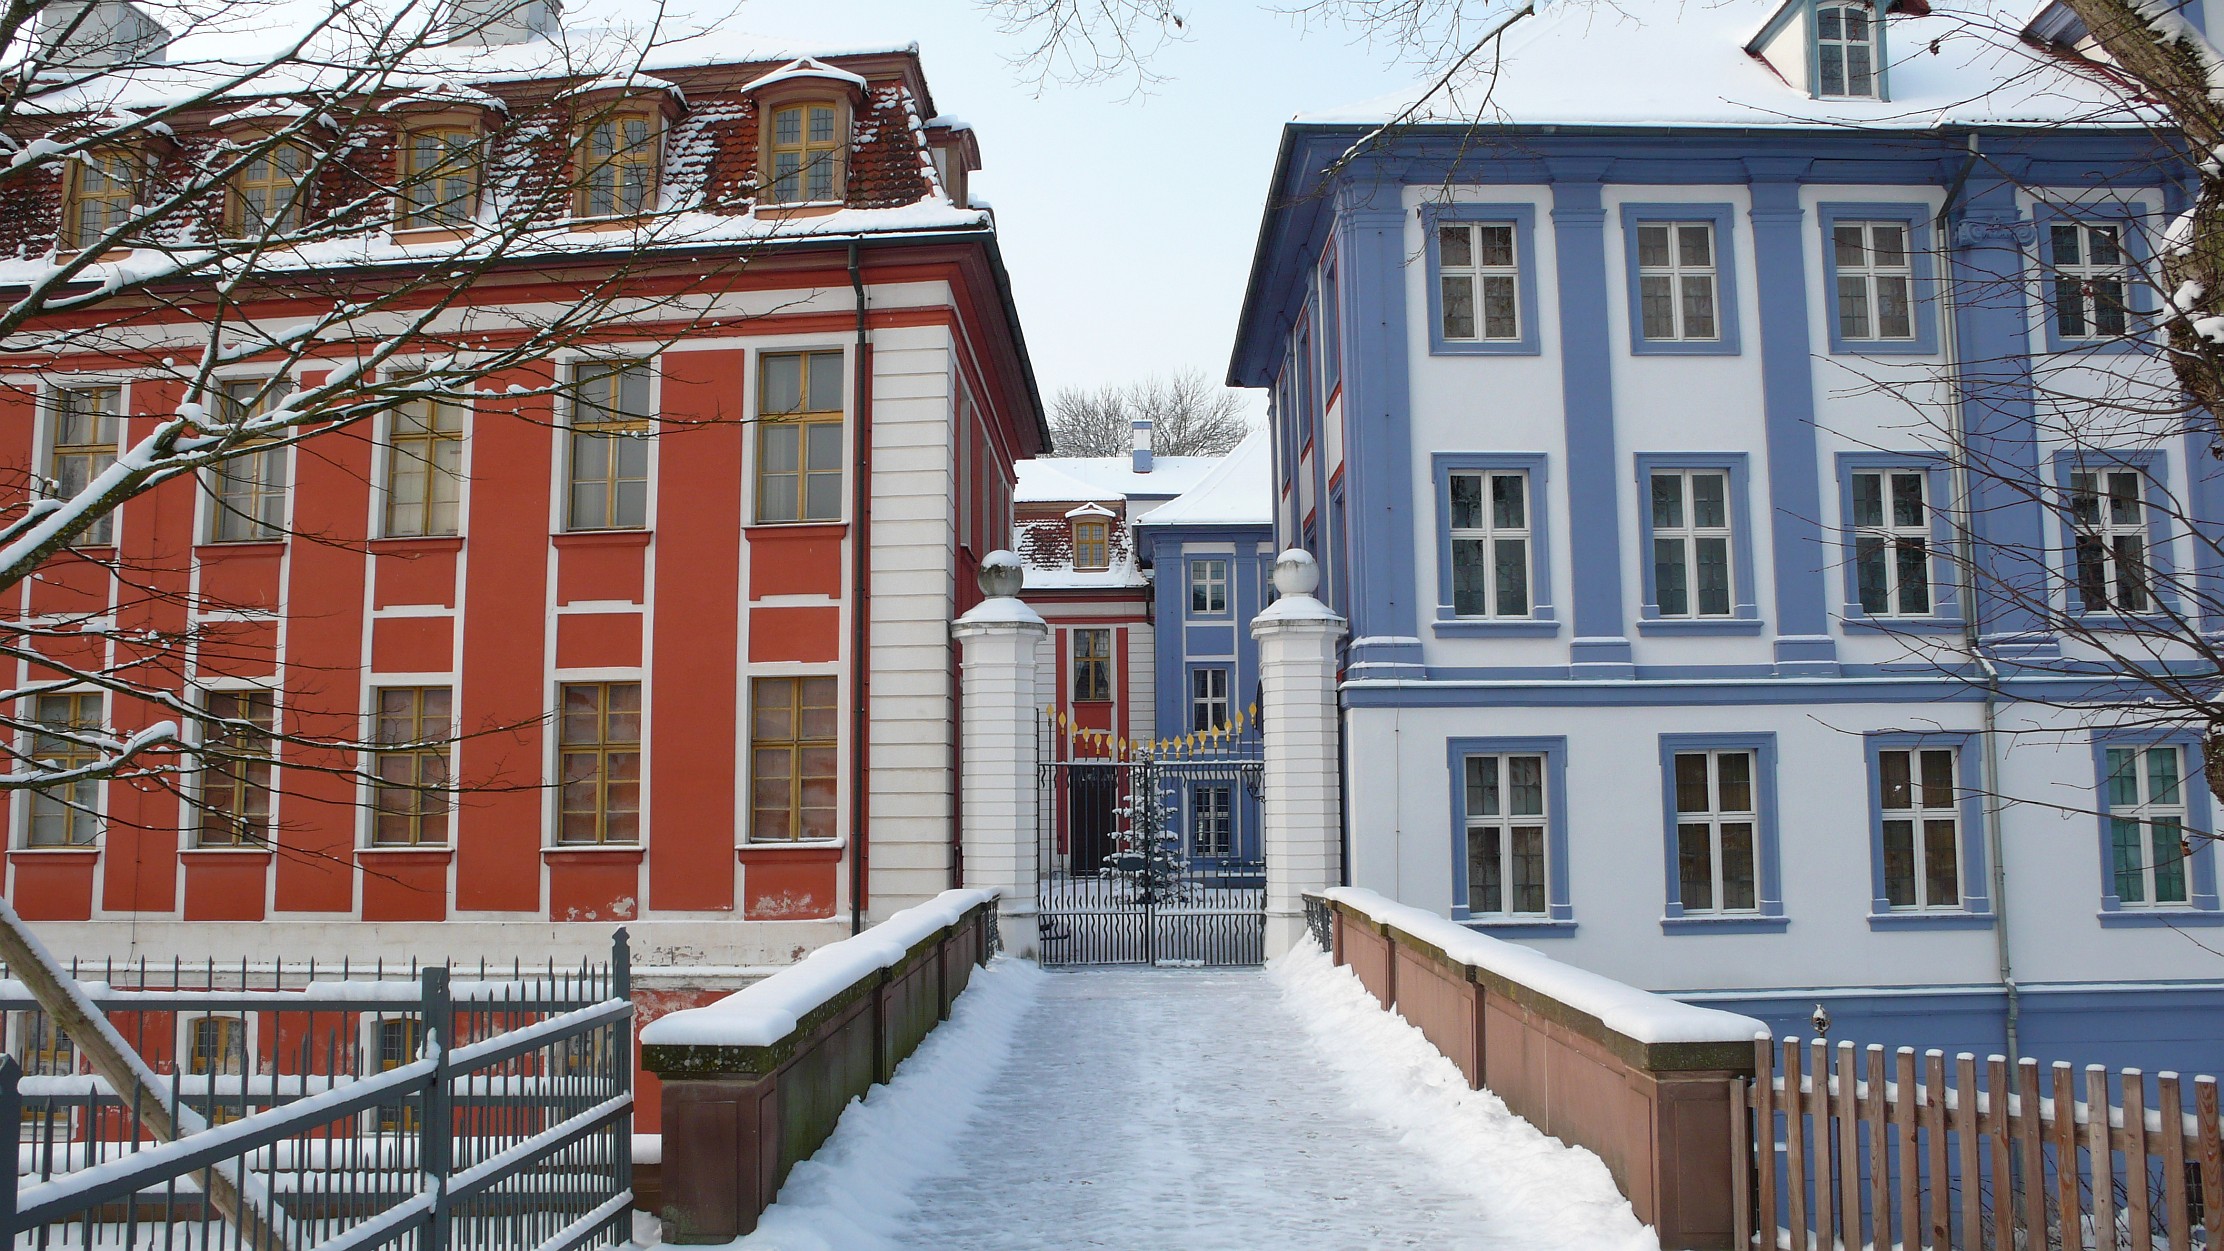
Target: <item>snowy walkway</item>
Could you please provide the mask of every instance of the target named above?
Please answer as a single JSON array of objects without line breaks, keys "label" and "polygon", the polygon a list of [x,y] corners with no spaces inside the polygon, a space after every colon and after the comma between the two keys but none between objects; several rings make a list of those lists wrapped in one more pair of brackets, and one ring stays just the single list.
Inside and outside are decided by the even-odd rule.
[{"label": "snowy walkway", "polygon": [[752,1251],[885,1248],[1062,1251],[1069,1248],[1304,1249],[1446,1248],[1615,1251],[1655,1248],[1594,1157],[1542,1137],[1486,1092],[1472,1092],[1415,1031],[1378,1010],[1346,973],[1308,948],[1262,971],[1098,970],[1046,973],[1005,961],[986,973],[893,1084],[850,1110],[825,1150],[797,1169],[758,1233],[740,1244]]}]

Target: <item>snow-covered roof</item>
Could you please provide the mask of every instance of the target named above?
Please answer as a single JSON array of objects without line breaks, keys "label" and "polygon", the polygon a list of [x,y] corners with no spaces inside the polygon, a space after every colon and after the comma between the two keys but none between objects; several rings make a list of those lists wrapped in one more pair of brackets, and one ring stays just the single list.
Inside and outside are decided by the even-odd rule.
[{"label": "snow-covered roof", "polygon": [[1155,457],[1150,472],[1136,473],[1130,456],[1108,457],[1050,457],[1019,461],[1017,467],[1018,479],[1014,498],[1017,503],[1068,503],[1133,499],[1168,499],[1188,491],[1220,462],[1220,457],[1176,456]]},{"label": "snow-covered roof", "polygon": [[1271,525],[1273,520],[1272,450],[1265,430],[1253,431],[1194,486],[1176,498],[1151,510],[1139,523],[1152,526]]},{"label": "snow-covered roof", "polygon": [[1888,18],[1886,43],[1889,100],[1816,98],[1788,83],[1746,46],[1782,6],[1784,0],[1717,0],[1704,4],[1657,0],[1598,6],[1560,1],[1540,4],[1535,15],[1515,22],[1500,39],[1500,55],[1483,55],[1413,115],[1405,112],[1430,84],[1296,119],[1300,124],[1461,123],[1538,125],[1930,128],[1943,125],[2138,125],[2121,91],[2073,69],[2071,63],[2019,39],[2032,11],[2031,0],[1933,0],[1928,14],[1900,13]]},{"label": "snow-covered roof", "polygon": [[784,65],[749,82],[741,89],[745,92],[754,92],[778,83],[799,79],[824,79],[842,83],[861,91],[867,88],[867,81],[861,76],[828,64],[814,57],[804,56],[791,61]]}]

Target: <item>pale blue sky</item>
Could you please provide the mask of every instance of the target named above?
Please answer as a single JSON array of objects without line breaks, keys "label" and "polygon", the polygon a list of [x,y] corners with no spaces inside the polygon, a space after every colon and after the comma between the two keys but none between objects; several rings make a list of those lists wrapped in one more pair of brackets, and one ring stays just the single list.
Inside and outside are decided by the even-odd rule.
[{"label": "pale blue sky", "polygon": [[778,41],[841,48],[917,40],[936,106],[976,127],[984,160],[973,189],[994,205],[1023,323],[1046,401],[1065,385],[1096,385],[1194,365],[1216,381],[1223,377],[1281,124],[1295,114],[1379,96],[1418,76],[1335,29],[1300,30],[1293,20],[1245,0],[1211,0],[1193,5],[1190,39],[1162,48],[1152,66],[1164,79],[1137,97],[1131,83],[1033,86],[1009,62],[1028,45],[1002,32],[971,0],[742,0],[731,25]]}]

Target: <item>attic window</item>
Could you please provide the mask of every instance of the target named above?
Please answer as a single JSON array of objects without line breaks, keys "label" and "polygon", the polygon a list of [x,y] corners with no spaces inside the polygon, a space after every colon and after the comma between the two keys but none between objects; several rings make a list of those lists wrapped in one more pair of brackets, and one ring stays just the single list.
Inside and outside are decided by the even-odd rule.
[{"label": "attic window", "polygon": [[400,229],[455,228],[467,225],[475,213],[480,159],[479,135],[475,129],[463,126],[433,125],[407,131],[403,146]]},{"label": "attic window", "polygon": [[279,236],[297,233],[303,228],[303,183],[310,166],[308,152],[299,145],[278,141],[247,157],[234,180],[229,199],[229,232],[237,236]]},{"label": "attic window", "polygon": [[1079,519],[1073,522],[1073,565],[1077,571],[1101,571],[1110,568],[1108,524],[1104,519]]},{"label": "attic window", "polygon": [[138,189],[139,171],[136,160],[127,153],[105,150],[85,153],[65,169],[67,188],[61,247],[75,249],[93,246],[127,225]]},{"label": "attic window", "polygon": [[575,191],[574,216],[590,218],[635,216],[654,207],[660,164],[661,121],[652,111],[628,111],[599,116],[582,127],[578,143],[578,184]]},{"label": "attic window", "polygon": [[842,200],[846,151],[841,104],[830,100],[808,100],[773,108],[767,144],[767,165],[771,176],[769,201],[776,203],[810,203]]},{"label": "attic window", "polygon": [[1825,98],[1879,98],[1878,47],[1879,22],[1875,10],[1865,3],[1822,3],[1816,11],[1817,96]]}]

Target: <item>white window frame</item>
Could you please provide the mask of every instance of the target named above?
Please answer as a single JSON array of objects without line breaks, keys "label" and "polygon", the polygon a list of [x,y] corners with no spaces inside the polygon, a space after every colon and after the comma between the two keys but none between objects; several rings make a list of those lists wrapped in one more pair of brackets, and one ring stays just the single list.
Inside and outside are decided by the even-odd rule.
[{"label": "white window frame", "polygon": [[427,493],[423,504],[427,519],[426,529],[417,534],[397,533],[392,525],[396,480],[400,460],[397,429],[403,414],[398,407],[381,416],[375,466],[377,486],[372,507],[376,510],[372,532],[383,538],[410,540],[453,539],[463,535],[467,516],[471,430],[476,408],[466,401],[444,401],[427,397],[411,401],[438,407],[444,403],[457,409],[461,417],[456,439],[456,464],[453,476],[455,524],[452,530],[438,531],[431,528],[430,519],[433,502],[432,480],[442,473],[436,465],[426,465]]},{"label": "white window frame", "polygon": [[[1847,488],[1853,495],[1848,512],[1854,527],[1855,594],[1860,597],[1864,587],[1863,568],[1871,559],[1881,560],[1885,607],[1873,607],[1861,598],[1862,614],[1874,618],[1927,618],[1937,615],[1938,595],[1932,574],[1933,536],[1930,471],[1917,465],[1855,469],[1848,475]],[[1903,606],[1907,583],[1902,579],[1901,554],[1910,550],[1921,551],[1924,606],[1917,610]],[[1861,522],[1859,485],[1864,478],[1877,479],[1878,522]],[[1914,481],[1919,515],[1915,522],[1897,520],[1906,481]]]},{"label": "white window frame", "polygon": [[[2156,608],[2152,574],[2154,543],[2148,520],[2147,475],[2136,468],[2113,466],[2069,471],[2070,572],[2073,589],[2085,613],[2151,613]],[[2105,602],[2097,604],[2085,597],[2085,555],[2088,543],[2097,543]],[[2136,602],[2126,603],[2125,551],[2126,542],[2135,543],[2137,568]],[[2119,506],[2128,499],[2132,520],[2119,517]],[[2116,489],[2126,480],[2134,488],[2129,496],[2119,495]],[[2085,510],[2088,499],[2092,503],[2089,516]]]},{"label": "white window frame", "polygon": [[[1519,225],[1511,221],[1439,221],[1437,227],[1440,338],[1448,342],[1515,343],[1523,339]],[[1491,333],[1485,312],[1487,291],[1502,283],[1511,321],[1505,333]],[[1450,325],[1455,302],[1449,297],[1456,281],[1466,284],[1473,334],[1454,335]],[[1485,264],[1481,259],[1482,230],[1504,233],[1506,262]],[[1465,233],[1469,264],[1455,266],[1444,256],[1443,239],[1454,232]]]},{"label": "white window frame", "polygon": [[[1197,782],[1189,787],[1191,845],[1191,855],[1231,857],[1235,849],[1235,809],[1233,784],[1226,782]],[[1217,822],[1217,838],[1206,840],[1208,821]],[[1203,802],[1208,792],[1218,796],[1219,804],[1210,806]]]},{"label": "white window frame", "polygon": [[[2124,337],[2130,330],[2129,296],[2133,278],[2125,223],[2063,220],[2048,223],[2044,257],[2048,278],[2046,313],[2056,339],[2069,342],[2105,341]],[[2076,312],[2082,328],[2073,331],[2061,323],[2065,288],[2073,286],[2077,293]],[[2113,263],[2094,262],[2092,245],[2096,235],[2110,238],[2117,258]],[[2099,288],[2114,287],[2113,313],[2116,324],[2113,329],[2101,327],[2102,311],[2111,306]],[[2075,241],[2075,260],[2062,261],[2060,247],[2065,234]]]},{"label": "white window frame", "polygon": [[[1188,558],[1190,602],[1189,616],[1220,616],[1228,613],[1230,592],[1230,559],[1225,556],[1202,556]],[[1197,598],[1200,591],[1206,593],[1206,606],[1198,607]]]},{"label": "white window frame", "polygon": [[[1878,28],[1883,16],[1870,4],[1853,2],[1819,4],[1815,14],[1816,74],[1815,89],[1818,99],[1881,99],[1882,73]],[[1855,50],[1864,50],[1868,56],[1864,90],[1853,90],[1852,61]],[[1834,58],[1838,67],[1840,90],[1831,92],[1825,88],[1825,68]],[[1853,38],[1846,33],[1848,17],[1859,15],[1865,34],[1860,38]],[[1825,34],[1824,21],[1829,15],[1837,15],[1839,33],[1835,37]]]},{"label": "white window frame", "polygon": [[[206,518],[201,531],[208,545],[284,542],[291,530],[291,517],[294,500],[293,443],[280,434],[271,441],[207,469]],[[203,403],[212,406],[229,405],[232,387],[252,387],[264,394],[264,406],[280,403],[296,389],[291,379],[280,376],[256,377],[232,376],[212,381],[215,394],[203,396]],[[257,507],[253,512],[227,507],[226,486],[234,481],[232,470],[254,466],[256,477],[248,494]],[[269,495],[279,499],[276,521],[264,520],[258,504]],[[227,537],[223,534],[227,515],[252,528],[249,534]],[[275,466],[275,485],[268,481],[271,466]]]},{"label": "white window frame", "polygon": [[[115,410],[105,415],[111,423],[107,462],[92,466],[87,482],[114,463],[120,453],[128,410],[128,384],[116,378],[72,377],[43,386],[40,396],[41,431],[36,442],[39,480],[37,494],[38,498],[63,500],[59,485],[58,464],[62,446],[59,442],[62,426],[63,397],[68,394],[91,391],[113,391],[116,397]],[[114,545],[119,506],[100,517],[77,539],[78,546],[97,547]],[[96,447],[97,444],[69,445],[74,449]]]},{"label": "white window frame", "polygon": [[[56,844],[36,844],[32,842],[36,807],[44,792],[41,788],[25,788],[23,801],[14,805],[16,833],[13,843],[17,850],[32,853],[47,851],[90,851],[103,847],[107,830],[106,820],[109,779],[92,780],[95,797],[88,811],[77,811],[75,817],[91,823],[91,837],[84,842],[66,841]],[[43,691],[32,697],[29,718],[32,723],[21,731],[19,745],[24,761],[35,759],[36,740],[41,732],[37,718],[37,700],[49,697],[95,696],[100,702],[98,715],[104,724],[109,722],[111,705],[107,691],[71,686],[61,690]]]},{"label": "white window frame", "polygon": [[[1752,748],[1680,748],[1671,754],[1670,776],[1665,779],[1674,809],[1677,859],[1676,895],[1685,916],[1742,916],[1760,914],[1762,834],[1760,810],[1761,754]],[[1750,906],[1726,907],[1723,837],[1724,827],[1743,824],[1748,830],[1749,871],[1754,900]],[[1709,842],[1710,904],[1697,907],[1682,895],[1682,837],[1686,827],[1704,827]],[[1681,805],[1676,763],[1688,756],[1703,756],[1707,764],[1707,810],[1685,810]],[[1721,761],[1728,757],[1743,757],[1747,762],[1748,808],[1734,810],[1721,807]]]},{"label": "white window frame", "polygon": [[[1226,727],[1231,724],[1233,708],[1230,694],[1231,672],[1226,666],[1200,665],[1191,669],[1188,681],[1191,732],[1202,732]],[[1218,678],[1217,684],[1207,679]]]},{"label": "white window frame", "polygon": [[[1660,620],[1726,620],[1736,617],[1740,591],[1738,584],[1735,481],[1728,469],[1687,468],[1655,468],[1648,474],[1646,495],[1641,505],[1652,515],[1654,483],[1665,477],[1679,480],[1681,523],[1664,526],[1654,519],[1650,528],[1652,548],[1643,555],[1655,565],[1655,602],[1665,600],[1657,570],[1659,544],[1670,541],[1679,545],[1684,573],[1685,610],[1671,613],[1665,603],[1657,603]],[[1700,543],[1709,540],[1721,540],[1725,583],[1724,608],[1717,613],[1701,610],[1697,574]],[[1722,519],[1721,525],[1701,525],[1696,518],[1694,480],[1710,477],[1721,481]]]},{"label": "white window frame", "polygon": [[[1535,499],[1527,469],[1483,469],[1479,470],[1451,470],[1447,476],[1446,500],[1451,501],[1454,484],[1463,479],[1478,479],[1476,526],[1458,526],[1456,510],[1449,512],[1444,521],[1449,542],[1448,572],[1453,584],[1444,592],[1456,615],[1470,619],[1533,620],[1537,604],[1535,577]],[[1483,567],[1483,613],[1460,613],[1460,564],[1457,554],[1462,543],[1482,543],[1485,555]],[[1496,574],[1502,544],[1520,543],[1524,599],[1519,611],[1509,611],[1503,602]],[[1493,509],[1493,484],[1503,479],[1520,484],[1521,525],[1498,525]]]},{"label": "white window frame", "polygon": [[[1831,221],[1830,245],[1832,249],[1835,283],[1829,298],[1839,340],[1850,343],[1909,343],[1917,340],[1921,323],[1915,305],[1914,231],[1906,220],[1845,218]],[[1905,333],[1885,333],[1885,312],[1887,305],[1883,295],[1887,283],[1899,285],[1901,310],[1906,322]],[[1901,242],[1899,263],[1878,262],[1877,231],[1896,231]],[[1848,282],[1858,280],[1861,285],[1860,305],[1863,322],[1858,331],[1845,320]],[[1860,260],[1849,263],[1840,253],[1839,233],[1848,230],[1860,231]]]},{"label": "white window frame", "polygon": [[[661,409],[661,358],[653,353],[633,355],[615,349],[607,354],[572,354],[558,363],[564,383],[557,463],[562,474],[555,486],[555,534],[639,533],[654,530],[657,505],[657,424]],[[639,524],[619,524],[613,499],[609,524],[598,526],[574,525],[572,509],[578,439],[599,437],[614,445],[638,439],[644,449],[642,518]],[[607,367],[621,372],[638,369],[646,376],[646,412],[636,414],[616,409],[608,423],[613,429],[609,434],[579,425],[584,410],[579,397],[580,371]],[[628,433],[624,428],[638,423],[642,429],[638,435]]]},{"label": "white window frame", "polygon": [[[2152,828],[2160,822],[2172,822],[2179,835],[2182,848],[2189,822],[2187,788],[2196,783],[2186,775],[2186,749],[2175,743],[2129,743],[2107,745],[2103,750],[2104,774],[2100,781],[2109,834],[2108,850],[2110,871],[2108,886],[2123,910],[2191,908],[2192,870],[2190,855],[2176,860],[2179,898],[2167,900],[2158,899],[2157,863]],[[2124,896],[2119,887],[2123,871],[2119,855],[2121,828],[2128,824],[2135,830],[2141,855],[2139,869],[2143,898],[2135,900]],[[2151,792],[2147,762],[2151,754],[2169,752],[2176,762],[2176,792],[2174,800],[2158,800]],[[2129,754],[2131,766],[2128,775],[2137,787],[2138,800],[2119,804],[2110,792],[2119,773],[2113,764],[2119,753]]]},{"label": "white window frame", "polygon": [[[1643,338],[1652,342],[1720,342],[1722,335],[1719,271],[1720,257],[1714,222],[1703,220],[1644,220],[1631,226],[1637,233],[1639,324]],[[1645,288],[1651,280],[1666,280],[1669,289],[1668,324],[1664,333],[1656,333],[1647,313],[1650,304]],[[1703,282],[1710,332],[1693,333],[1688,324],[1685,294],[1688,283]],[[1707,260],[1703,265],[1684,261],[1682,254],[1684,231],[1700,230],[1707,242]],[[1644,261],[1646,234],[1657,230],[1666,234],[1666,260],[1649,264]]]},{"label": "white window frame", "polygon": [[[1473,753],[1463,756],[1459,784],[1468,789],[1462,850],[1469,866],[1466,903],[1471,917],[1518,918],[1549,918],[1552,898],[1550,760],[1545,753],[1528,750],[1490,753]],[[1495,909],[1480,906],[1484,883],[1474,869],[1479,862],[1476,852],[1477,836],[1497,835],[1496,856],[1501,905]],[[1534,838],[1537,875],[1534,887],[1536,908],[1514,907],[1518,879],[1514,868],[1522,857],[1515,849],[1517,836]],[[1536,812],[1513,812],[1513,762],[1517,760],[1533,761],[1536,769]],[[1478,762],[1489,762],[1500,799],[1498,813],[1483,813],[1472,803],[1474,770]]]},{"label": "white window frame", "polygon": [[[1877,751],[1881,848],[1884,856],[1887,906],[1894,912],[1962,911],[1966,908],[1969,885],[1964,879],[1963,839],[1959,751],[1950,747],[1891,747]],[[1935,826],[1948,826],[1955,894],[1950,898],[1933,898],[1930,838]],[[1903,826],[1909,869],[1909,901],[1892,900],[1894,826]],[[1945,756],[1947,763],[1947,793],[1943,803],[1934,804],[1923,771],[1927,757]],[[1899,757],[1906,766],[1905,792],[1897,804],[1887,773],[1887,760]]]}]

